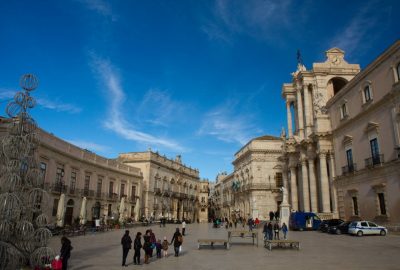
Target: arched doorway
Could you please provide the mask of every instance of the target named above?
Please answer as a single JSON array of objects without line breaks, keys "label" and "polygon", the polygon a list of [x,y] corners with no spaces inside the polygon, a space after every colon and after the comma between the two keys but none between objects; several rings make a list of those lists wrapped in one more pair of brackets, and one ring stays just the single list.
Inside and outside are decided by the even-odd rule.
[{"label": "arched doorway", "polygon": [[74,200],[70,199],[69,199],[67,203],[65,215],[64,222],[65,225],[72,225],[73,219],[73,218]]}]

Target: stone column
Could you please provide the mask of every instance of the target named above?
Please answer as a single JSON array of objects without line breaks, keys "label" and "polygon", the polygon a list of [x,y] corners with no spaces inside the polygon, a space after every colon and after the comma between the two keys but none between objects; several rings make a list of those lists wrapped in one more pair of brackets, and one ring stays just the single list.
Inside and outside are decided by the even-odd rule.
[{"label": "stone column", "polygon": [[290,107],[291,102],[289,101],[286,102],[287,114],[288,131],[288,133],[289,137],[293,137],[292,122],[292,116],[291,112]]},{"label": "stone column", "polygon": [[330,179],[330,187],[332,202],[333,213],[338,213],[338,205],[337,194],[337,190],[334,184],[335,172],[335,170],[334,157],[332,152],[329,157]]},{"label": "stone column", "polygon": [[318,211],[317,190],[317,184],[316,180],[314,164],[314,160],[313,158],[309,158],[308,161],[309,167],[309,171],[310,189],[311,207],[311,211],[315,213],[319,212]]},{"label": "stone column", "polygon": [[324,213],[329,213],[330,211],[330,201],[329,182],[327,172],[326,156],[326,152],[321,152],[319,153],[320,173],[320,183],[321,191],[322,211]]},{"label": "stone column", "polygon": [[301,88],[298,88],[297,91],[297,109],[298,125],[299,123],[298,129],[300,138],[304,138],[304,125],[303,110],[302,97],[301,92]]},{"label": "stone column", "polygon": [[311,114],[309,98],[309,92],[307,87],[305,85],[303,90],[304,94],[304,100],[305,114],[306,128],[305,137],[307,138],[311,133]]},{"label": "stone column", "polygon": [[291,206],[292,210],[297,211],[298,209],[298,196],[296,176],[296,168],[295,166],[291,166],[290,169],[290,187],[291,191],[290,195],[291,201]]},{"label": "stone column", "polygon": [[306,158],[302,158],[301,160],[302,170],[302,194],[301,207],[304,212],[309,212],[310,210],[310,197],[309,192],[308,173],[307,160]]}]

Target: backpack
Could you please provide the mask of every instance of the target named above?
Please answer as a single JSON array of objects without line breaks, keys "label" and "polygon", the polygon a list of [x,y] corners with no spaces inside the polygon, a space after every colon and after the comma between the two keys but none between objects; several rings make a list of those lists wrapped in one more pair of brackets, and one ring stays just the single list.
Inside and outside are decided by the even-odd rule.
[{"label": "backpack", "polygon": [[183,239],[182,235],[178,235],[177,240],[178,242],[182,244],[183,243]]}]

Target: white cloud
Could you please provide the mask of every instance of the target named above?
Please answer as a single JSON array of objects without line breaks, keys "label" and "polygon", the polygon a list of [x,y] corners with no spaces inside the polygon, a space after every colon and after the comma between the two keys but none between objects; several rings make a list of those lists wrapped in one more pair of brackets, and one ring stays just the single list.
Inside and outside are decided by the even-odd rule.
[{"label": "white cloud", "polygon": [[236,142],[243,145],[249,141],[253,137],[262,131],[253,123],[253,117],[250,115],[243,112],[237,113],[237,102],[233,101],[229,101],[224,104],[209,112],[205,116],[203,120],[202,125],[198,132],[199,135],[211,135],[222,141],[229,142]]},{"label": "white cloud", "polygon": [[241,1],[217,0],[212,10],[212,19],[206,19],[200,29],[207,34],[210,39],[222,40],[228,43],[232,43],[232,36],[236,34],[243,34],[262,39],[274,39],[280,34],[280,30],[290,27],[293,23],[290,13],[291,0],[283,0],[279,1],[271,0],[253,0]]},{"label": "white cloud", "polygon": [[[64,103],[58,101],[54,101],[43,98],[33,96],[35,99],[38,105],[44,108],[57,111],[58,112],[66,112],[74,114],[79,113],[83,110],[82,109],[72,104]],[[16,90],[2,89],[0,89],[0,99],[12,99],[17,92]]]},{"label": "white cloud", "polygon": [[172,122],[180,121],[184,118],[184,113],[186,106],[185,104],[175,101],[171,97],[168,91],[164,90],[153,89],[149,89],[145,94],[140,104],[137,109],[137,118],[143,121],[151,124],[157,126],[168,126]]},{"label": "white cloud", "polygon": [[94,152],[101,152],[105,153],[109,151],[110,149],[110,147],[102,145],[101,145],[91,142],[79,140],[68,140],[66,141],[77,146],[81,148],[90,150]]},{"label": "white cloud", "polygon": [[105,86],[105,90],[107,91],[107,96],[110,101],[108,116],[105,123],[105,127],[110,130],[117,133],[117,134],[126,139],[147,144],[146,146],[153,145],[161,146],[182,152],[187,150],[172,140],[157,137],[137,130],[130,124],[126,120],[121,110],[122,107],[125,100],[125,95],[120,82],[117,71],[108,61],[97,57],[92,54],[92,68],[95,73],[99,74]]},{"label": "white cloud", "polygon": [[110,3],[103,0],[80,0],[78,1],[85,5],[85,7],[89,9],[90,10],[92,10],[105,17],[109,17],[113,20],[111,21],[116,21],[118,18],[115,13],[114,13]]}]

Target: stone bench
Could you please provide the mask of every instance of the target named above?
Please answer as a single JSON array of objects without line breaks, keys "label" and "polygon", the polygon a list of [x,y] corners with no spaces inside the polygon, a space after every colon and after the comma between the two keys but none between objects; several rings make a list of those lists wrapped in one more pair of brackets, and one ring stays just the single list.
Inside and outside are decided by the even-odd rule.
[{"label": "stone bench", "polygon": [[278,247],[284,247],[297,248],[297,250],[300,250],[300,242],[296,240],[264,240],[264,247],[269,249],[270,251],[272,250],[272,246],[274,245]]},{"label": "stone bench", "polygon": [[227,249],[229,249],[229,244],[228,240],[224,239],[198,239],[198,249],[202,248],[201,247],[201,246],[208,245],[212,247],[213,248],[215,243],[220,244],[221,244]]}]

